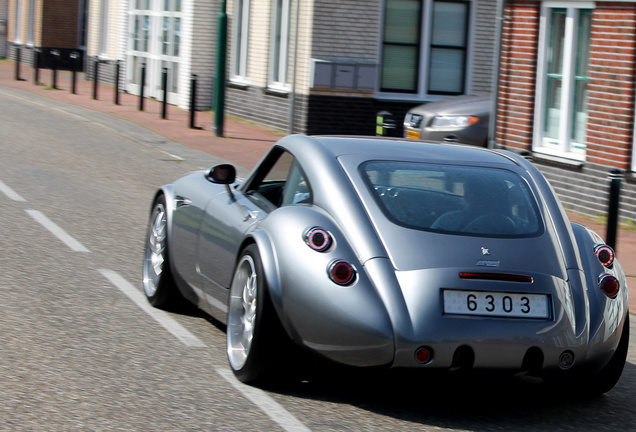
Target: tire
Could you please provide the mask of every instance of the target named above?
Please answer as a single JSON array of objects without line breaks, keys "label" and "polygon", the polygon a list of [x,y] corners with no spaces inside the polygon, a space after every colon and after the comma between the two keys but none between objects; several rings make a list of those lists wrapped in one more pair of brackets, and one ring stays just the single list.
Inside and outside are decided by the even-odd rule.
[{"label": "tire", "polygon": [[242,251],[234,272],[228,303],[227,332],[227,351],[229,363],[236,377],[244,383],[255,383],[264,381],[273,368],[278,345],[277,341],[280,335],[278,321],[270,299],[261,261],[256,245],[251,244]]},{"label": "tire", "polygon": [[586,386],[589,390],[589,395],[599,395],[610,391],[617,383],[622,375],[628,352],[630,329],[630,323],[628,316],[624,325],[620,340],[616,350],[612,357],[605,367],[591,376]]},{"label": "tire", "polygon": [[156,198],[152,208],[146,240],[143,270],[143,286],[146,297],[152,306],[164,309],[176,306],[180,302],[181,298],[173,278],[170,267],[167,228],[166,199],[161,195]]},{"label": "tire", "polygon": [[552,391],[562,393],[573,394],[583,398],[597,397],[611,390],[618,383],[625,365],[628,351],[629,341],[630,325],[629,318],[627,318],[623,329],[619,343],[614,353],[608,363],[600,370],[592,374],[578,373],[574,375],[549,375],[543,378]]}]

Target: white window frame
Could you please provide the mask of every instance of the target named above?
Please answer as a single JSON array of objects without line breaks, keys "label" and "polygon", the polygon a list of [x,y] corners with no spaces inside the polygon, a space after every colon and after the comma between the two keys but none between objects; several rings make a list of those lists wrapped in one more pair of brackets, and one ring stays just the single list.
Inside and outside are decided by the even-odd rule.
[{"label": "white window frame", "polygon": [[[272,11],[270,41],[269,68],[268,79],[268,88],[280,91],[288,92],[292,89],[288,82],[288,62],[290,18],[291,1],[289,0],[272,0]],[[280,41],[277,49],[277,39],[276,35],[278,30],[280,30]],[[277,23],[277,18],[279,14],[279,1],[280,1],[280,23]],[[276,69],[279,76],[275,76]],[[275,55],[278,51],[278,56]]]},{"label": "white window frame", "polygon": [[21,34],[22,32],[22,27],[21,22],[22,24],[23,4],[23,0],[16,0],[15,7],[15,19],[14,34],[14,38],[13,42],[19,44],[22,42]]},{"label": "white window frame", "polygon": [[[572,109],[574,108],[574,79],[577,49],[575,34],[580,10],[592,10],[596,7],[594,2],[561,2],[544,2],[541,7],[539,31],[539,42],[536,83],[533,139],[532,146],[534,152],[541,153],[582,162],[586,160],[586,152],[575,152],[571,150]],[[544,138],[547,94],[547,66],[549,54],[551,15],[553,9],[566,9],[566,14],[563,68],[563,79],[561,91],[561,104],[558,146],[552,146],[547,144]]]},{"label": "white window frame", "polygon": [[100,38],[99,43],[98,56],[103,59],[108,59],[108,29],[109,21],[108,17],[109,9],[109,0],[101,0],[100,11]]},{"label": "white window frame", "polygon": [[230,77],[230,81],[241,84],[248,84],[248,60],[249,38],[250,12],[250,0],[235,0],[234,11],[234,20],[235,24],[233,30],[233,41],[231,70]]},{"label": "white window frame", "polygon": [[[162,96],[161,88],[163,67],[169,67],[168,82],[168,103],[175,103],[179,98],[179,94],[186,90],[179,87],[181,70],[183,66],[181,59],[181,53],[183,49],[182,37],[184,16],[183,1],[175,0],[169,0],[170,10],[164,10],[166,0],[152,1],[142,0],[141,5],[138,1],[130,1],[128,15],[128,27],[130,36],[127,41],[128,46],[126,54],[128,67],[126,69],[126,89],[133,94],[140,94],[139,67],[142,62],[146,64],[145,96],[158,98]],[[169,35],[167,43],[170,52],[163,55],[164,43],[164,18],[170,18]],[[135,26],[139,16],[142,23],[139,29],[139,42],[144,45],[145,50],[139,46],[135,50]],[[144,24],[147,16],[148,22],[148,29]],[[147,29],[147,38],[144,30]],[[176,10],[178,4],[180,10]],[[143,9],[138,9],[140,5]]]},{"label": "white window frame", "polygon": [[[423,4],[420,22],[421,27],[419,60],[418,67],[419,73],[417,78],[418,82],[418,90],[413,93],[391,92],[381,90],[381,75],[384,33],[384,22],[380,29],[378,52],[380,60],[378,66],[376,93],[377,99],[384,99],[408,101],[434,101],[446,99],[450,95],[438,94],[430,94],[428,90],[429,82],[429,72],[431,56],[431,31],[433,23],[433,4],[435,0],[422,0]],[[469,94],[471,90],[471,83],[474,36],[474,32],[476,16],[476,0],[457,1],[468,4],[468,14],[467,21],[468,27],[466,37],[466,54],[464,76],[464,94]],[[382,8],[383,20],[387,0],[383,0]]]},{"label": "white window frame", "polygon": [[35,0],[29,0],[29,9],[27,37],[27,46],[34,46],[35,22]]}]

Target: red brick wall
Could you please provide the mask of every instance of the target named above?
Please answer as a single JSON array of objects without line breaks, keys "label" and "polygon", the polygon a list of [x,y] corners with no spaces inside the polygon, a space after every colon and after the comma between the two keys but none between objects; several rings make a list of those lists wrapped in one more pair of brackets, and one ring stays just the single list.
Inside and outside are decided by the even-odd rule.
[{"label": "red brick wall", "polygon": [[[597,2],[592,17],[592,30],[590,48],[587,148],[587,162],[628,169],[631,160],[634,119],[634,68],[636,48],[636,3],[623,3]],[[497,128],[497,145],[530,150],[532,145],[532,129],[534,121],[534,105],[540,8],[542,2],[531,0],[509,0],[505,10],[502,37]]]},{"label": "red brick wall", "polygon": [[588,138],[587,161],[627,169],[631,160],[634,121],[634,70],[636,39],[636,3],[597,3],[592,18],[592,31],[590,47],[588,118]]},{"label": "red brick wall", "polygon": [[531,0],[508,0],[504,13],[501,48],[497,129],[497,144],[505,146],[529,150],[531,146],[534,109],[534,101],[540,6],[540,2]]},{"label": "red brick wall", "polygon": [[79,16],[79,0],[46,0],[43,2],[42,19],[42,35],[41,46],[45,47],[68,48],[78,48]]}]

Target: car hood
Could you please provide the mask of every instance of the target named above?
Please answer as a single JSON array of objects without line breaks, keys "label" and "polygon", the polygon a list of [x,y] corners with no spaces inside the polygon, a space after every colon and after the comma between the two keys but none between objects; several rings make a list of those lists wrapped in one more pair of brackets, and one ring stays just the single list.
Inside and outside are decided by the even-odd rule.
[{"label": "car hood", "polygon": [[460,96],[441,101],[420,105],[410,110],[411,113],[429,113],[449,115],[476,115],[489,113],[491,109],[491,98],[488,96]]}]

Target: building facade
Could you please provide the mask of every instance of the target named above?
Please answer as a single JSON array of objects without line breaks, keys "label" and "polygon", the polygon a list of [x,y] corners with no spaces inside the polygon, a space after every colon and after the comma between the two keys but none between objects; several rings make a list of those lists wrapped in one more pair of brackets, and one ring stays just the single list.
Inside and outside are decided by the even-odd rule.
[{"label": "building facade", "polygon": [[577,2],[570,1],[507,0],[503,12],[504,21],[501,48],[496,125],[496,146],[529,153],[548,178],[568,209],[593,216],[607,213],[609,176],[614,169],[624,173],[620,207],[621,221],[636,221],[636,185],[634,181],[636,144],[634,130],[636,38],[636,2],[614,1]]},{"label": "building facade", "polygon": [[392,112],[399,126],[409,107],[451,96],[468,93],[483,94],[492,92],[493,62],[496,2],[489,0],[382,0],[372,1],[350,0],[231,0],[228,4],[230,19],[230,56],[227,111],[232,114],[293,133],[375,135],[375,114],[382,110]]},{"label": "building facade", "polygon": [[18,59],[26,64],[36,64],[40,67],[70,70],[75,69],[80,71],[83,67],[83,59],[86,35],[86,20],[85,9],[87,0],[8,0],[7,41],[7,56],[13,59]]}]

